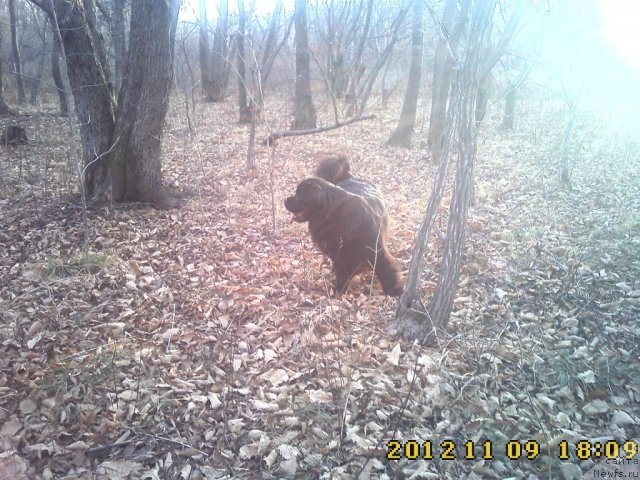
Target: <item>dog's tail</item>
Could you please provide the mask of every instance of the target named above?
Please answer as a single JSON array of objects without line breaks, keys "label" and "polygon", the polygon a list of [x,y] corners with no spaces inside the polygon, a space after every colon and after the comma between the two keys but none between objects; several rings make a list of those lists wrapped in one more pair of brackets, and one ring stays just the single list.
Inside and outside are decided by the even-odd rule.
[{"label": "dog's tail", "polygon": [[375,273],[379,280],[385,293],[386,294],[392,296],[400,296],[404,288],[400,276],[400,268],[398,260],[385,248],[379,251],[376,259],[375,260]]},{"label": "dog's tail", "polygon": [[322,160],[316,169],[315,176],[323,179],[335,185],[347,179],[351,178],[349,161],[347,157],[341,154],[329,157]]}]

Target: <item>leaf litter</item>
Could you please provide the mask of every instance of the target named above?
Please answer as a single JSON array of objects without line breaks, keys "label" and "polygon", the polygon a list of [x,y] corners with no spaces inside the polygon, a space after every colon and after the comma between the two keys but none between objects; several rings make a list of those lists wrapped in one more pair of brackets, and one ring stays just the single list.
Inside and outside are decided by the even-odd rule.
[{"label": "leaf litter", "polygon": [[[257,145],[257,173],[245,170],[247,127],[236,124],[233,104],[198,105],[198,135],[190,135],[176,102],[167,123],[162,147],[165,180],[189,195],[182,208],[164,212],[137,205],[114,205],[90,212],[85,226],[67,158],[79,155],[62,118],[34,114],[25,119],[32,144],[1,151],[0,215],[0,478],[179,478],[202,479],[245,478],[565,478],[597,465],[597,459],[568,462],[557,459],[558,443],[607,437],[619,441],[640,437],[639,315],[640,311],[640,193],[638,143],[600,128],[573,165],[573,191],[561,189],[556,161],[561,120],[542,110],[544,128],[524,115],[517,134],[499,133],[490,119],[482,128],[466,252],[448,335],[436,349],[397,340],[390,326],[396,301],[384,296],[369,274],[353,280],[345,297],[330,297],[331,267],[313,247],[305,226],[291,222],[282,202],[323,156],[338,151],[351,155],[354,172],[377,183],[384,191],[392,217],[390,250],[408,267],[413,239],[425,208],[435,170],[420,146],[410,150],[382,146],[396,122],[386,111],[376,111],[379,118],[315,136],[281,139],[273,151]],[[387,460],[387,441],[456,441],[456,463],[440,459],[438,447],[433,460]],[[430,239],[423,277],[425,302],[433,293],[442,246],[437,234]],[[531,461],[515,461],[504,454],[509,440],[537,441],[542,455]],[[463,459],[466,441],[493,443],[493,460]],[[285,123],[286,105],[275,101],[267,106],[265,116]],[[445,205],[437,228],[446,232]],[[91,261],[83,254],[86,234]],[[536,127],[539,135],[520,134]],[[426,132],[416,132],[417,145]]]}]

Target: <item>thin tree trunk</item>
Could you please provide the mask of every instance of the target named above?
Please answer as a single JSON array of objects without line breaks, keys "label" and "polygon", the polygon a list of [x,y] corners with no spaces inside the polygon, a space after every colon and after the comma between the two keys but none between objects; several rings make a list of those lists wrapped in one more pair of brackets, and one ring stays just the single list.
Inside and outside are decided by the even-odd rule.
[{"label": "thin tree trunk", "polygon": [[290,22],[283,35],[283,38],[279,45],[276,44],[278,33],[279,21],[282,11],[282,6],[283,0],[275,0],[274,8],[270,17],[266,40],[264,44],[259,71],[260,75],[260,88],[263,89],[269,76],[278,53],[286,41],[289,35],[291,27]]},{"label": "thin tree trunk", "polygon": [[310,58],[307,28],[306,5],[306,0],[295,0],[295,29],[296,63],[295,95],[294,104],[294,118],[292,129],[305,129],[316,128],[317,116],[313,103],[310,84]]},{"label": "thin tree trunk", "polygon": [[199,51],[201,78],[202,87],[205,98],[205,101],[209,102],[213,101],[212,86],[212,63],[211,54],[209,46],[207,13],[205,0],[199,0]]},{"label": "thin tree trunk", "polygon": [[9,0],[8,3],[9,12],[10,28],[12,50],[14,70],[18,93],[18,101],[21,105],[25,103],[26,99],[24,80],[22,74],[22,65],[18,39],[17,36],[17,21],[15,9],[15,0]]},{"label": "thin tree trunk", "polygon": [[508,45],[517,32],[522,21],[526,7],[526,2],[520,1],[515,4],[515,9],[506,24],[495,47],[487,49],[486,57],[482,62],[479,79],[480,85],[476,106],[476,121],[480,122],[484,120],[486,115],[492,86],[490,74],[492,70],[506,51]]},{"label": "thin tree trunk", "polygon": [[210,91],[206,94],[215,102],[219,102],[223,101],[225,97],[229,74],[229,65],[228,61],[229,47],[227,39],[228,35],[228,0],[219,0],[220,9],[219,16],[214,35],[212,56],[211,79]]},{"label": "thin tree trunk", "polygon": [[246,69],[245,46],[245,39],[247,19],[248,15],[244,8],[243,0],[238,0],[239,17],[238,30],[236,38],[237,58],[238,80],[239,123],[250,123],[252,118],[251,110],[248,106],[247,99],[247,86]]},{"label": "thin tree trunk", "polygon": [[[400,37],[398,33],[411,6],[410,2],[405,7],[401,9],[392,26],[390,37],[384,50],[377,60],[375,64],[371,69],[359,92],[356,96],[357,100],[351,104],[346,116],[350,116],[353,112],[353,107],[357,104],[355,111],[356,117],[361,117],[364,113],[375,82],[380,72],[389,59],[397,42],[399,41]],[[364,74],[364,69],[361,73]]]},{"label": "thin tree trunk", "polygon": [[256,170],[255,153],[255,136],[257,124],[258,117],[258,113],[257,109],[254,103],[254,108],[251,109],[251,119],[250,132],[248,144],[246,162],[246,166],[248,170]]},{"label": "thin tree trunk", "polygon": [[182,0],[159,1],[155,0],[137,0],[132,4],[129,51],[127,64],[116,122],[113,151],[110,156],[110,170],[114,200],[152,202],[156,207],[164,208],[170,205],[162,186],[160,153],[162,133],[172,84],[174,43],[178,11]]},{"label": "thin tree trunk", "polygon": [[49,20],[47,16],[44,16],[44,24],[41,31],[42,47],[39,57],[38,65],[36,73],[36,78],[32,79],[30,91],[30,105],[35,106],[37,102],[37,98],[44,71],[44,66],[47,58],[46,51],[48,49],[47,32],[49,29]]},{"label": "thin tree trunk", "polygon": [[391,63],[387,62],[385,66],[383,74],[381,80],[381,105],[383,109],[388,108],[388,102],[391,96],[395,89],[395,81],[393,85],[389,85],[389,72]]},{"label": "thin tree trunk", "polygon": [[415,123],[421,78],[423,51],[423,34],[422,27],[423,5],[423,0],[414,0],[413,6],[412,43],[412,55],[407,88],[402,110],[398,124],[394,132],[387,143],[391,145],[410,146]]},{"label": "thin tree trunk", "polygon": [[516,102],[517,98],[518,89],[514,84],[509,90],[506,96],[504,116],[501,124],[501,128],[505,130],[513,130],[514,127],[515,111]]},{"label": "thin tree trunk", "polygon": [[432,88],[432,99],[430,115],[428,143],[433,160],[438,164],[442,155],[445,130],[445,121],[452,75],[450,49],[453,43],[450,34],[455,17],[457,0],[446,0],[441,27],[441,35],[435,52]]},{"label": "thin tree trunk", "polygon": [[[3,66],[2,55],[0,55],[0,116],[7,115],[12,113],[10,109],[6,103],[4,99],[3,84]],[[0,29],[0,53],[2,50],[2,29]]]},{"label": "thin tree trunk", "polygon": [[[469,39],[463,58],[463,63],[457,73],[448,109],[445,148],[427,213],[419,234],[426,234],[417,240],[417,246],[412,259],[409,275],[410,281],[399,302],[396,324],[401,335],[430,342],[437,338],[437,333],[447,325],[453,306],[464,250],[466,220],[472,195],[473,175],[477,143],[477,135],[475,125],[475,107],[482,55],[486,47],[486,41],[490,31],[495,1],[478,0],[474,2],[467,38]],[[449,214],[447,234],[443,259],[433,297],[428,309],[425,309],[419,297],[419,270],[414,270],[415,264],[420,265],[426,242],[426,237],[444,188],[444,165],[449,163],[456,126],[458,159],[457,168]],[[432,199],[438,195],[437,201]]]},{"label": "thin tree trunk", "polygon": [[47,56],[44,51],[39,54],[38,64],[35,75],[35,78],[31,80],[30,89],[29,102],[31,106],[36,106],[38,94],[44,71],[44,66]]},{"label": "thin tree trunk", "polygon": [[[351,116],[358,111],[358,102],[359,84],[365,70],[363,59],[366,42],[369,37],[369,33],[371,26],[371,20],[374,3],[374,0],[369,0],[367,4],[362,36],[358,45],[354,62],[354,68],[349,77],[349,84],[346,95],[349,99],[349,105],[347,113],[347,116]],[[357,112],[355,115],[358,116]]]},{"label": "thin tree trunk", "polygon": [[59,101],[59,108],[62,115],[68,115],[69,111],[67,92],[60,69],[59,61],[61,54],[61,49],[60,40],[54,24],[53,26],[53,34],[51,60],[51,71]]},{"label": "thin tree trunk", "polygon": [[122,86],[126,59],[126,44],[125,21],[125,16],[124,12],[125,8],[125,0],[113,0],[113,13],[112,17],[113,21],[113,34],[114,56],[114,76],[116,92],[119,92]]},{"label": "thin tree trunk", "polygon": [[476,101],[475,114],[475,118],[477,122],[481,122],[485,119],[487,111],[491,88],[490,81],[491,80],[489,76],[486,76],[482,81],[479,86],[478,93]]}]

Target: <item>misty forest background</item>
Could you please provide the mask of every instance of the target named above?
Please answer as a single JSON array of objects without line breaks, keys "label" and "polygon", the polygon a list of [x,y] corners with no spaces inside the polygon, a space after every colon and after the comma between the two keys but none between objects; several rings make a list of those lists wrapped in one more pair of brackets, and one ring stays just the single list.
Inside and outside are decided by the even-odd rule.
[{"label": "misty forest background", "polygon": [[[492,0],[307,0],[260,2],[153,0],[0,0],[0,478],[24,479],[415,478],[581,478],[595,468],[623,474],[640,471],[637,448],[640,434],[640,190],[639,63],[625,54],[637,47],[630,38],[616,44],[610,16],[635,18],[623,2]],[[385,297],[371,272],[354,278],[342,298],[332,296],[330,265],[311,243],[306,226],[292,222],[282,202],[321,160],[334,152],[348,155],[354,173],[379,185],[391,216],[390,251],[401,260],[406,288],[400,299]]]}]

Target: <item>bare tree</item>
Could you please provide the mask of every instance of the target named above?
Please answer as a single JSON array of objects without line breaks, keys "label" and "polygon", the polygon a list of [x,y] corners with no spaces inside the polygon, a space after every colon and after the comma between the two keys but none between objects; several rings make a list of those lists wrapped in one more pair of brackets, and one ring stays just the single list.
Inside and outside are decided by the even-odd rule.
[{"label": "bare tree", "polygon": [[[407,286],[399,301],[396,325],[401,335],[430,342],[437,338],[437,332],[446,326],[451,313],[464,251],[465,225],[471,198],[477,139],[474,114],[482,59],[491,28],[493,12],[496,4],[495,0],[471,0],[470,18],[464,25],[466,45],[456,65],[456,75],[448,105],[443,153],[426,214],[416,240],[416,246],[412,257]],[[424,307],[419,294],[421,265],[428,235],[442,197],[454,144],[457,148],[458,159],[449,214],[447,234],[442,262],[434,295],[428,308]]]},{"label": "bare tree", "polygon": [[503,118],[500,128],[504,130],[511,130],[514,128],[515,112],[516,103],[521,86],[525,83],[531,71],[533,64],[531,61],[527,61],[525,66],[518,74],[517,78],[509,83],[505,97],[505,106]]},{"label": "bare tree", "polygon": [[228,16],[228,0],[219,0],[219,15],[214,35],[211,62],[211,76],[209,85],[205,86],[206,90],[206,98],[216,102],[224,101],[229,74],[229,69]]},{"label": "bare tree", "polygon": [[293,129],[309,129],[316,128],[317,116],[312,97],[310,82],[310,54],[307,27],[306,4],[306,0],[296,0],[294,16],[295,22],[296,70]]},{"label": "bare tree", "polygon": [[[461,28],[466,21],[466,12],[470,0],[461,1],[461,12],[457,14],[457,0],[446,0],[443,9],[442,21],[435,19],[439,26],[440,36],[435,52],[432,86],[432,94],[429,127],[428,143],[430,148],[432,158],[436,163],[440,161],[444,142],[446,114],[451,82],[453,76],[451,51],[456,48],[461,32]],[[458,26],[453,30],[457,15],[458,20]],[[436,17],[435,13],[430,9],[432,16]]]},{"label": "bare tree", "polygon": [[349,54],[350,48],[355,42],[360,28],[367,32],[371,22],[362,22],[362,17],[367,7],[372,8],[373,4],[372,0],[361,0],[357,2],[342,2],[330,1],[325,4],[324,8],[316,7],[316,12],[322,11],[326,25],[324,29],[319,29],[318,34],[326,48],[326,61],[325,69],[330,90],[336,98],[347,98],[349,89],[354,87],[349,83],[353,80],[353,74],[356,69],[353,65]]},{"label": "bare tree", "polygon": [[112,194],[115,200],[146,201],[162,208],[170,206],[162,185],[160,156],[162,131],[167,110],[172,82],[174,44],[178,13],[181,1],[175,0],[158,3],[154,0],[138,0],[132,4],[129,53],[116,118],[112,149],[109,160]]},{"label": "bare tree", "polygon": [[[247,168],[252,169],[256,168],[254,154],[255,137],[257,124],[261,120],[265,96],[264,88],[268,79],[276,57],[289,37],[293,21],[293,17],[288,23],[285,28],[281,39],[278,41],[281,28],[281,20],[283,9],[283,0],[276,0],[267,25],[266,29],[262,29],[262,40],[256,41],[260,36],[257,32],[251,36],[255,38],[249,45],[251,50],[246,53],[244,39],[246,18],[242,17],[249,14],[240,9],[239,33],[242,33],[242,38],[238,38],[237,48],[239,53],[238,64],[241,116],[242,122],[242,101],[244,101],[245,115],[251,125],[247,155]],[[246,66],[251,74],[246,76]]]},{"label": "bare tree", "polygon": [[[10,109],[6,103],[4,99],[3,84],[3,66],[2,55],[0,55],[0,115],[8,115],[12,113]],[[2,30],[0,27],[0,53],[2,50]]]},{"label": "bare tree", "polygon": [[490,96],[492,83],[491,72],[501,58],[506,52],[507,48],[517,31],[521,23],[525,9],[525,4],[522,0],[518,0],[515,7],[514,11],[509,18],[497,42],[495,47],[487,49],[481,68],[480,79],[480,85],[476,107],[476,121],[483,121],[485,117]]},{"label": "bare tree", "polygon": [[412,34],[412,46],[411,61],[405,97],[399,121],[397,126],[394,132],[388,141],[389,145],[398,145],[409,147],[410,145],[415,123],[421,78],[423,51],[423,32],[422,28],[423,16],[423,0],[414,0],[413,5]]},{"label": "bare tree", "polygon": [[248,87],[246,71],[247,60],[245,55],[245,41],[246,31],[249,13],[245,10],[243,0],[238,0],[238,8],[239,12],[238,25],[238,30],[236,36],[237,62],[238,79],[239,123],[249,123],[251,120],[251,110],[248,105],[247,98]]},{"label": "bare tree", "polygon": [[51,72],[57,92],[60,112],[63,115],[68,115],[69,111],[68,99],[66,87],[60,70],[60,65],[59,63],[62,52],[60,39],[54,24],[53,27],[53,34],[51,58]]},{"label": "bare tree", "polygon": [[201,82],[206,101],[210,102],[214,100],[211,94],[212,72],[212,63],[211,54],[209,46],[208,27],[206,4],[206,0],[199,0],[199,54],[200,62]]},{"label": "bare tree", "polygon": [[36,5],[43,9],[49,16],[62,47],[68,80],[73,93],[75,111],[79,126],[83,151],[84,179],[84,193],[91,198],[104,191],[103,185],[108,181],[108,172],[106,162],[101,156],[111,148],[112,142],[116,101],[112,90],[105,48],[96,26],[95,5],[92,0],[69,2],[62,0],[30,0]]},{"label": "bare tree", "polygon": [[354,111],[357,117],[362,116],[366,110],[367,104],[378,76],[382,69],[389,60],[396,45],[402,37],[400,33],[402,27],[406,16],[411,6],[411,1],[402,6],[396,16],[388,27],[388,31],[385,36],[386,40],[386,44],[382,47],[372,67],[368,70],[363,70],[363,74],[358,79],[359,83],[359,87],[356,94],[352,98],[352,102],[349,106],[347,115],[351,115]]},{"label": "bare tree", "polygon": [[48,13],[62,42],[68,79],[74,96],[75,110],[79,125],[83,149],[83,178],[84,194],[96,201],[104,200],[109,194],[114,201],[146,201],[160,207],[168,206],[161,183],[160,149],[163,125],[168,105],[168,97],[172,81],[172,64],[175,33],[180,0],[157,1],[153,0],[137,0],[132,4],[128,60],[119,105],[117,105],[107,66],[105,49],[95,23],[95,3],[91,0],[69,2],[65,0],[30,0]]},{"label": "bare tree", "polygon": [[[540,53],[542,35],[540,29],[539,14],[535,13],[526,20],[528,24],[534,23],[534,28],[536,41],[531,45],[528,46],[528,52],[518,55],[507,56],[504,62],[508,78],[510,79],[506,89],[504,116],[500,127],[504,130],[512,130],[514,127],[516,103],[522,86],[527,80]],[[533,22],[529,21],[533,18]]]},{"label": "bare tree", "polygon": [[17,26],[17,18],[15,8],[15,0],[9,0],[8,2],[10,26],[11,41],[14,70],[18,92],[18,100],[19,104],[24,104],[26,100],[24,81],[22,73],[22,64],[18,39]]}]

